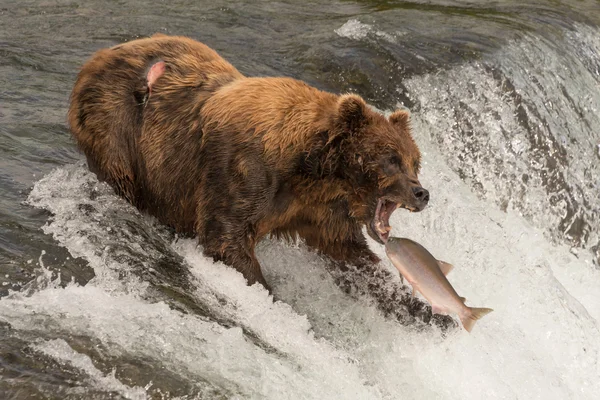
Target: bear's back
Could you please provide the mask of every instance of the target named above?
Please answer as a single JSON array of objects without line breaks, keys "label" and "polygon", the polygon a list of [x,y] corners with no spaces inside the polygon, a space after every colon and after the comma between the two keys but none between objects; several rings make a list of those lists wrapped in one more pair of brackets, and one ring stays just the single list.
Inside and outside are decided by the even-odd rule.
[{"label": "bear's back", "polygon": [[140,39],[97,51],[81,69],[72,92],[68,120],[72,132],[84,152],[93,151],[96,140],[102,140],[104,135],[112,136],[116,133],[107,124],[107,120],[121,124],[127,132],[140,127],[135,125],[135,121],[139,122],[147,89],[146,75],[153,62],[164,61],[168,70],[158,81],[155,87],[157,92],[164,88],[166,93],[193,88],[199,88],[212,91],[224,83],[244,77],[239,71],[206,45],[186,37],[168,36],[157,34],[150,38]]}]

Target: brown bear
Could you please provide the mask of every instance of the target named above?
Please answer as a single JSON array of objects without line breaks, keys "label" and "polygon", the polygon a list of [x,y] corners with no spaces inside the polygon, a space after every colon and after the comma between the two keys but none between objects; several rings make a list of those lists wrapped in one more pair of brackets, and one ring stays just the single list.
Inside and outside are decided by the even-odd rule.
[{"label": "brown bear", "polygon": [[197,236],[205,254],[239,270],[250,284],[259,282],[268,288],[254,251],[258,241],[267,235],[290,239],[300,238],[338,266],[365,268],[378,262],[378,258],[369,248],[362,232],[363,225],[374,240],[383,244],[388,237],[390,215],[398,207],[420,212],[428,202],[430,194],[419,184],[420,152],[411,135],[408,112],[399,109],[387,118],[369,108],[359,96],[351,94],[337,95],[318,90],[298,80],[279,77],[246,77],[206,45],[185,37],[156,35],[98,51],[82,68],[73,89],[68,117],[70,129],[87,158],[90,169],[130,202],[181,233]]}]

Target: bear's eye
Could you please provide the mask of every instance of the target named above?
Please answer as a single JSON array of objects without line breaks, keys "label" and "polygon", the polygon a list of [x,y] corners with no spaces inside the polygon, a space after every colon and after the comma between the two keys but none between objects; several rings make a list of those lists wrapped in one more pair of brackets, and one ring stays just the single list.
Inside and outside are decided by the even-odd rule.
[{"label": "bear's eye", "polygon": [[401,171],[401,160],[399,156],[395,154],[391,154],[393,155],[388,156],[383,163],[383,171],[388,175],[394,175]]}]

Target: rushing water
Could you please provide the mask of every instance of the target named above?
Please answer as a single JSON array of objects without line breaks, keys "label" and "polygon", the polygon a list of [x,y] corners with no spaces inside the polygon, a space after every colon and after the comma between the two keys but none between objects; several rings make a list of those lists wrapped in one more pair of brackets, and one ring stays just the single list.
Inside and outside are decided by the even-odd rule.
[{"label": "rushing water", "polygon": [[[600,392],[600,5],[598,1],[291,1],[90,2],[1,0],[0,5],[0,399],[242,399],[598,399]],[[193,240],[177,238],[150,217],[139,213],[90,174],[65,125],[68,96],[79,67],[95,50],[156,32],[187,35],[209,44],[247,75],[284,75],[302,79],[322,89],[336,92],[355,91],[385,113],[401,105],[411,109],[415,135],[424,157],[421,181],[432,193],[430,207],[416,215],[398,210],[392,218],[393,235],[413,238],[456,267],[449,279],[470,305],[495,308],[469,334],[462,330],[416,327],[382,315],[369,297],[347,296],[336,284],[319,257],[302,246],[265,239],[257,252],[278,301],[274,302],[261,287],[247,287],[237,271],[206,259]],[[380,245],[369,243],[384,259],[380,268],[393,270]]]}]

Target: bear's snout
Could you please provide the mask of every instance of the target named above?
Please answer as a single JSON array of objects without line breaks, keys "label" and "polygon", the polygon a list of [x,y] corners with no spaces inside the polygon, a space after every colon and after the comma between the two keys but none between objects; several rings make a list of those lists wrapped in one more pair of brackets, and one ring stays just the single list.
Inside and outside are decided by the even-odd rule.
[{"label": "bear's snout", "polygon": [[418,207],[417,206],[418,211],[421,211],[428,204],[430,197],[428,190],[424,189],[423,187],[417,186],[412,188],[412,190],[413,194],[417,201]]}]

